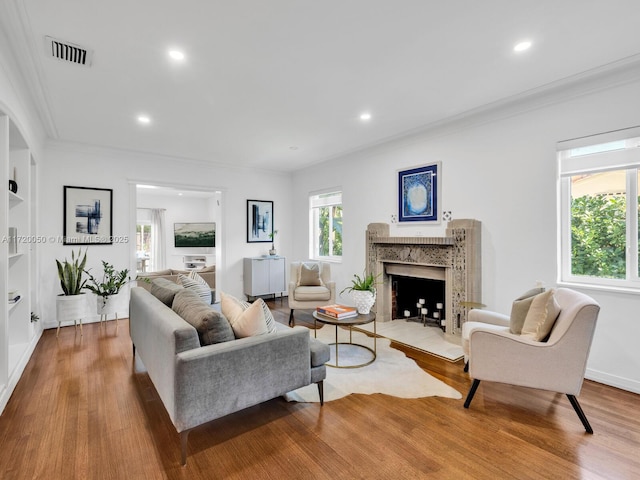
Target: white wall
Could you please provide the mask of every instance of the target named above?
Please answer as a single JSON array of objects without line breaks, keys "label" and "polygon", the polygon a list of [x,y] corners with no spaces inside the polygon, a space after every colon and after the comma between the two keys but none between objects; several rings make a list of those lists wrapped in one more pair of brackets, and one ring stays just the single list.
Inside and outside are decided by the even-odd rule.
[{"label": "white wall", "polygon": [[[310,192],[338,185],[342,187],[344,212],[343,263],[334,265],[332,272],[339,291],[347,285],[352,274],[362,272],[365,264],[365,231],[369,222],[391,222],[391,215],[396,213],[396,170],[437,161],[442,162],[442,209],[452,211],[453,218],[473,218],[482,221],[483,302],[491,309],[508,313],[513,299],[538,281],[554,287],[557,278],[556,175],[556,141],[632,126],[640,123],[636,99],[640,97],[640,75],[635,74],[633,81],[602,90],[593,84],[562,91],[552,99],[531,101],[454,124],[353,154],[297,172],[294,176],[294,218],[305,219],[308,214],[307,199]],[[602,307],[588,366],[588,377],[640,393],[640,350],[637,346],[640,330],[637,312],[640,308],[640,295],[588,290]],[[391,227],[391,235],[443,236],[445,225],[403,226],[396,224]],[[297,221],[293,236],[295,258],[305,258],[308,254],[307,221]]]},{"label": "white wall", "polygon": [[[63,185],[108,188],[113,189],[113,236],[131,236],[130,225],[135,224],[135,210],[131,210],[135,194],[131,194],[130,181],[142,183],[163,185],[167,184],[222,191],[222,213],[220,235],[225,246],[217,263],[219,289],[241,298],[243,294],[242,281],[242,257],[266,254],[270,244],[250,244],[246,242],[246,199],[274,200],[275,226],[281,233],[279,249],[286,256],[291,249],[290,234],[292,221],[291,208],[291,176],[252,169],[234,169],[206,163],[149,155],[128,154],[120,151],[53,143],[47,145],[45,152],[47,160],[42,172],[43,178],[40,200],[40,234],[48,237],[62,235]],[[41,286],[42,316],[44,325],[51,328],[55,325],[55,298],[60,292],[54,260],[70,256],[72,247],[55,242],[43,245],[40,256],[42,282]],[[131,239],[128,243],[90,246],[88,266],[99,271],[103,259],[119,267],[135,265],[134,253],[135,245]]]}]

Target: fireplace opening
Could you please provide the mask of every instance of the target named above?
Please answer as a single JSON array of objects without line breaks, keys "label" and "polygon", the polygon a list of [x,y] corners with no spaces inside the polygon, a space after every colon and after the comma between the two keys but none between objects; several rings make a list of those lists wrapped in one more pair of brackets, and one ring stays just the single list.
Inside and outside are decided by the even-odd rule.
[{"label": "fireplace opening", "polygon": [[[419,278],[393,275],[391,279],[392,291],[392,320],[395,319],[407,318],[407,312],[410,318],[420,317],[422,307],[427,309],[427,318],[434,320],[437,325],[444,316],[445,292],[445,281],[441,280]],[[418,304],[423,305],[418,308]]]}]

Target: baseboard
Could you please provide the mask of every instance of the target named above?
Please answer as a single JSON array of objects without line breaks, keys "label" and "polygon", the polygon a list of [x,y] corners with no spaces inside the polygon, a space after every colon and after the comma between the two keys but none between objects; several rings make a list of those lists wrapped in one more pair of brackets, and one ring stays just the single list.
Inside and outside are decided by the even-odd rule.
[{"label": "baseboard", "polygon": [[613,375],[603,372],[591,369],[587,369],[585,375],[586,379],[631,392],[640,394],[640,382],[638,381]]}]

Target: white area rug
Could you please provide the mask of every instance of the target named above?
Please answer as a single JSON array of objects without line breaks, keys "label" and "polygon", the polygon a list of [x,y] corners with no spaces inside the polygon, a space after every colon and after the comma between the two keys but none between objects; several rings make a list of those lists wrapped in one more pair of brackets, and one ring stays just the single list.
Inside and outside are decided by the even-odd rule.
[{"label": "white area rug", "polygon": [[[424,351],[451,361],[457,361],[463,357],[463,353],[461,345],[454,344],[446,340],[443,332],[440,328],[427,326],[417,322],[408,322],[403,319],[386,322],[376,322],[376,328],[377,334],[384,337],[395,341]],[[356,327],[373,333],[373,323],[364,325]]]},{"label": "white area rug", "polygon": [[[390,347],[390,340],[383,338],[377,338],[377,359],[366,367],[342,369],[327,366],[327,377],[324,382],[324,402],[338,399],[353,393],[370,394],[379,393],[402,398],[416,398],[436,396],[458,399],[462,398],[461,393],[425,372],[413,360],[408,358],[401,352]],[[371,357],[371,353],[363,349],[340,345],[338,353],[340,366],[368,361]],[[285,398],[289,401],[308,402],[320,402],[317,386],[313,384],[287,394]],[[317,331],[317,338],[328,344],[335,341],[335,327],[326,325]],[[373,347],[373,339],[365,334],[353,330],[353,342]],[[339,329],[339,341],[349,341],[349,330]],[[330,363],[335,363],[335,346],[330,346],[331,356]],[[313,338],[313,329],[309,333]]]}]

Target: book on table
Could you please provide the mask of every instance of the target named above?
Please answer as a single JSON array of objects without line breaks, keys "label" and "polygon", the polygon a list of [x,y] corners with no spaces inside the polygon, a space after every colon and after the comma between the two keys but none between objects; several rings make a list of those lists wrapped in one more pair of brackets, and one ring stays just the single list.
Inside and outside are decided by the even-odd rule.
[{"label": "book on table", "polygon": [[335,304],[315,308],[318,313],[331,318],[340,319],[354,317],[358,315],[356,307],[353,307],[344,305]]}]

